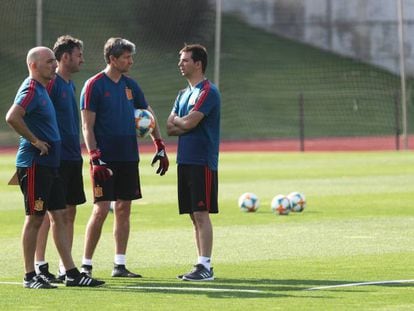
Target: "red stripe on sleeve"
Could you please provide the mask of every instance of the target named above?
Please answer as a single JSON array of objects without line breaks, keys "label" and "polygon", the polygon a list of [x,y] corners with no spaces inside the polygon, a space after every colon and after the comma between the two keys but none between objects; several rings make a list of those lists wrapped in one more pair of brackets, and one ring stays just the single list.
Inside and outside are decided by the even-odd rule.
[{"label": "red stripe on sleeve", "polygon": [[49,95],[51,94],[51,92],[56,80],[56,76],[55,78],[49,81],[46,87],[46,89]]},{"label": "red stripe on sleeve", "polygon": [[84,98],[83,108],[85,109],[88,109],[90,105],[90,100],[91,98],[93,85],[94,85],[96,81],[103,77],[103,73],[100,73],[96,75],[92,78],[87,82]]},{"label": "red stripe on sleeve", "polygon": [[27,107],[31,102],[34,97],[35,93],[35,84],[36,84],[35,80],[32,79],[30,82],[27,93],[21,102],[20,105],[22,108],[26,109]]},{"label": "red stripe on sleeve", "polygon": [[197,101],[194,107],[194,111],[198,111],[204,102],[211,88],[210,83],[207,79],[204,84],[200,93],[201,95],[197,100]]}]

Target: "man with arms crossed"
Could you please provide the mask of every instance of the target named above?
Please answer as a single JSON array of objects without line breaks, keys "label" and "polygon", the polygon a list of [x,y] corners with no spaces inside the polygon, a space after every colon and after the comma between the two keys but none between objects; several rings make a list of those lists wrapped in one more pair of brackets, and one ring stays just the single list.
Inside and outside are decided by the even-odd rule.
[{"label": "man with arms crossed", "polygon": [[220,94],[216,86],[204,77],[207,64],[207,51],[203,46],[196,44],[186,46],[179,52],[180,58],[178,65],[181,73],[187,80],[189,84],[187,88],[180,91],[176,99],[171,113],[167,121],[167,134],[173,136],[178,136],[177,165],[179,214],[189,214],[193,224],[198,258],[198,262],[192,271],[186,274],[177,276],[182,280],[191,281],[207,281],[215,279],[211,265],[211,260],[213,241],[213,231],[209,213],[218,213],[218,177],[217,173],[218,165],[220,125],[220,107],[221,103]]},{"label": "man with arms crossed", "polygon": [[22,234],[22,239],[25,275],[23,283],[24,288],[43,289],[57,288],[40,275],[36,275],[34,261],[36,246],[37,235],[46,211],[50,212],[54,240],[61,259],[66,269],[66,286],[99,286],[105,282],[93,279],[82,273],[76,268],[71,255],[64,217],[65,200],[63,183],[58,170],[60,164],[61,140],[57,124],[55,110],[46,90],[47,83],[54,78],[57,65],[53,51],[45,47],[35,47],[28,52],[27,59],[27,64],[30,76],[24,80],[17,93],[14,103],[10,108],[6,116],[6,122],[21,136],[20,143],[16,158],[17,175],[20,187],[24,197],[26,216]]},{"label": "man with arms crossed", "polygon": [[[86,203],[83,182],[82,171],[83,161],[81,156],[79,122],[78,107],[75,95],[75,86],[72,80],[72,74],[78,72],[83,61],[83,42],[69,35],[65,35],[59,37],[54,45],[53,49],[58,65],[55,78],[50,81],[46,87],[55,109],[60,134],[62,141],[62,149],[59,173],[63,180],[65,189],[66,207],[64,211],[67,229],[67,235],[70,249],[72,249],[74,230],[74,224],[76,213],[76,205]],[[50,225],[48,214],[46,213],[41,227],[39,231],[35,258],[36,272],[43,275],[51,282],[62,282],[65,278],[65,270],[62,262],[60,259],[58,277],[49,272],[48,264],[45,260],[45,255],[48,233]]]},{"label": "man with arms crossed", "polygon": [[[115,201],[113,234],[115,239],[115,246],[114,267],[112,273],[112,277],[141,277],[141,275],[129,271],[126,267],[126,252],[130,229],[130,222],[131,200],[142,198],[141,193],[138,168],[139,158],[134,113],[135,108],[147,109],[155,116],[153,110],[147,103],[143,93],[136,81],[126,75],[133,63],[133,55],[135,51],[135,44],[123,38],[109,38],[104,47],[104,56],[107,66],[103,71],[90,78],[84,85],[81,95],[81,114],[84,139],[90,158],[94,200],[93,210],[86,228],[84,252],[81,270],[91,275],[92,271],[92,258],[101,234],[102,228],[109,211],[111,201]],[[151,135],[156,147],[156,153],[151,164],[160,161],[157,173],[164,175],[168,169],[169,163],[157,123]]]}]

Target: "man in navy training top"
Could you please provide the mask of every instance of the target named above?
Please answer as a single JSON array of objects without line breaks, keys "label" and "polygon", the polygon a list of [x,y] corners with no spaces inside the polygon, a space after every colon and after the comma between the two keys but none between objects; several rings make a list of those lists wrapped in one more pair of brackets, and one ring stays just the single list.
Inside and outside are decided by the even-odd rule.
[{"label": "man in navy training top", "polygon": [[[62,141],[62,151],[59,172],[64,184],[65,190],[66,208],[64,212],[66,220],[67,230],[67,235],[70,249],[72,249],[74,230],[74,222],[76,214],[76,205],[86,203],[82,173],[83,162],[81,154],[78,106],[76,98],[75,86],[72,80],[72,74],[78,72],[83,61],[83,42],[69,35],[65,35],[59,37],[54,45],[53,49],[58,65],[55,78],[50,81],[46,87],[55,109],[60,134]],[[61,259],[59,265],[58,278],[53,274],[49,272],[49,266],[45,259],[45,255],[47,240],[50,224],[48,214],[46,213],[41,227],[38,236],[35,258],[36,272],[43,275],[51,282],[62,282],[65,278],[65,270]]]},{"label": "man in navy training top", "polygon": [[61,147],[61,139],[58,128],[55,110],[46,89],[47,83],[54,78],[57,65],[53,51],[45,47],[34,47],[27,53],[27,64],[30,75],[23,82],[18,91],[15,99],[6,116],[6,122],[21,136],[16,158],[17,175],[19,184],[24,197],[26,218],[23,226],[22,239],[25,275],[23,283],[24,288],[39,289],[48,289],[57,288],[40,275],[36,275],[34,260],[36,245],[37,235],[46,211],[50,212],[53,233],[55,244],[66,270],[66,286],[98,286],[106,283],[91,278],[77,269],[73,261],[68,240],[66,234],[66,226],[64,218],[65,203],[63,182],[59,174]]},{"label": "man in navy training top", "polygon": [[167,121],[167,131],[168,135],[178,136],[177,165],[179,214],[189,214],[193,224],[195,235],[195,243],[198,254],[198,261],[193,270],[186,274],[177,276],[182,280],[191,281],[209,281],[215,279],[211,265],[211,260],[213,241],[213,230],[209,213],[218,213],[218,164],[220,129],[220,109],[221,103],[220,94],[216,86],[206,79],[205,74],[207,63],[207,51],[201,44],[184,45],[179,53],[180,57],[178,66],[182,76],[186,78],[189,83],[188,87],[179,92],[170,115]]},{"label": "man in navy training top", "polygon": [[[126,75],[133,63],[133,55],[135,51],[135,44],[123,38],[109,38],[104,47],[104,57],[107,65],[104,70],[87,80],[81,92],[81,115],[84,140],[89,153],[90,159],[94,201],[94,207],[86,228],[84,251],[81,270],[91,275],[92,271],[92,258],[101,234],[102,227],[109,211],[111,201],[115,201],[114,218],[115,255],[112,277],[142,277],[130,271],[126,268],[126,253],[130,227],[131,200],[135,200],[142,197],[141,193],[138,167],[139,159],[138,146],[135,126],[134,109],[147,109],[155,116],[154,111],[147,103],[143,93],[136,81]],[[153,159],[152,165],[159,161],[158,174],[164,175],[168,169],[169,164],[157,122],[151,136],[156,147],[156,153]]]}]

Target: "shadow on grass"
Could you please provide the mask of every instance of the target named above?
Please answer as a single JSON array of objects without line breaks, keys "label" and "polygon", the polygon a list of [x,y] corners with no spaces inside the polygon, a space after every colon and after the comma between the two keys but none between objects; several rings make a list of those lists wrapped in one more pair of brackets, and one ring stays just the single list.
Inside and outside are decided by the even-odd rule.
[{"label": "shadow on grass", "polygon": [[[309,298],[309,294],[312,293],[312,298],[334,298],[318,294],[320,291],[306,291],[310,289],[319,287],[332,286],[332,288],[324,288],[323,291],[349,292],[365,292],[361,285],[349,287],[341,287],[341,285],[350,284],[359,284],[368,283],[363,287],[370,286],[393,287],[414,287],[414,283],[384,283],[372,284],[368,281],[330,280],[273,279],[238,279],[218,278],[211,282],[187,282],[178,280],[174,281],[163,279],[155,279],[151,278],[145,279],[119,279],[107,278],[107,285],[101,290],[112,291],[133,292],[164,293],[182,295],[204,295],[213,298],[226,298],[230,297],[239,298],[280,298],[293,297],[298,298],[305,297]],[[303,295],[304,291],[308,293]]]}]

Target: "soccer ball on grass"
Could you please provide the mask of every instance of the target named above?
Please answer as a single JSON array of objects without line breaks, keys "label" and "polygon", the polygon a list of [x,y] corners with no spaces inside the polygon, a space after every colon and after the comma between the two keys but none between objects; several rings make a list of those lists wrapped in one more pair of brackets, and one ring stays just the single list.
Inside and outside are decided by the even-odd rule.
[{"label": "soccer ball on grass", "polygon": [[284,196],[286,195],[279,194],[274,197],[271,202],[271,209],[274,213],[278,213],[280,215],[287,215],[290,213],[291,209],[291,203],[288,197]]},{"label": "soccer ball on grass", "polygon": [[305,209],[306,205],[306,199],[304,194],[297,192],[292,192],[287,196],[291,203],[291,210],[294,212],[301,212]]},{"label": "soccer ball on grass", "polygon": [[254,193],[246,192],[241,195],[238,200],[238,205],[242,212],[256,212],[260,205],[260,203],[259,199]]}]

